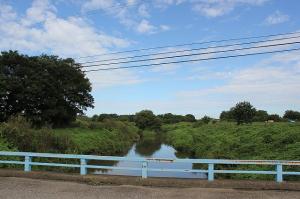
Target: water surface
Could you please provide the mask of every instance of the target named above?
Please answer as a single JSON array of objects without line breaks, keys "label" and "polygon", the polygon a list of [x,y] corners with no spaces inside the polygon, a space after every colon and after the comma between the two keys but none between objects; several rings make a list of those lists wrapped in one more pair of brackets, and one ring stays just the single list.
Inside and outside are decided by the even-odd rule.
[{"label": "water surface", "polygon": [[[125,153],[124,157],[133,158],[138,158],[142,157],[151,158],[169,158],[171,159],[178,158],[176,155],[176,150],[171,146],[162,143],[158,141],[153,142],[145,141],[141,141],[133,145],[126,155]],[[148,176],[153,177],[165,177],[188,178],[206,178],[206,173],[196,173],[172,172],[148,171]],[[191,163],[179,163],[157,162],[148,162],[148,168],[153,168],[176,169],[192,169],[194,165]],[[141,176],[141,171],[134,171],[110,169],[108,171],[107,169],[103,170],[91,170],[93,174],[99,174],[118,175]],[[112,161],[98,161],[97,164],[102,165],[111,166],[128,167],[141,168],[141,162]]]}]

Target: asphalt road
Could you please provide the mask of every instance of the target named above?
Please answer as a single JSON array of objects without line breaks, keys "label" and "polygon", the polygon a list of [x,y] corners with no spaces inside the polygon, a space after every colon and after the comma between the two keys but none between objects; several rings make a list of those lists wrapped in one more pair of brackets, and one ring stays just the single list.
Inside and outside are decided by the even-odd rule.
[{"label": "asphalt road", "polygon": [[81,199],[85,198],[92,199],[96,198],[103,199],[136,199],[140,198],[144,199],[157,198],[175,199],[180,198],[189,199],[193,198],[206,199],[282,199],[300,199],[300,192],[294,191],[254,191],[244,190],[201,188],[160,188],[150,187],[128,186],[94,186],[85,184],[81,184],[72,182],[52,181],[20,178],[8,177],[0,177],[0,198],[3,199],[59,199]]}]

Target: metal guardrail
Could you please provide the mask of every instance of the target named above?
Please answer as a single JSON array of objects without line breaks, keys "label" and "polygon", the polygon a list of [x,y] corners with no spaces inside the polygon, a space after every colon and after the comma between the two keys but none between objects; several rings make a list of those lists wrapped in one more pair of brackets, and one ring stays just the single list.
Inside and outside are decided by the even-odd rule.
[{"label": "metal guardrail", "polygon": [[[259,174],[274,175],[276,176],[275,180],[282,183],[284,175],[300,175],[300,172],[290,171],[283,171],[283,166],[300,166],[300,161],[269,160],[242,160],[208,159],[175,159],[153,158],[133,158],[110,156],[81,155],[65,154],[40,153],[20,152],[14,152],[0,151],[0,164],[17,164],[24,165],[24,172],[31,172],[31,167],[36,165],[39,166],[67,167],[74,168],[80,168],[80,175],[86,175],[88,169],[109,169],[128,170],[132,170],[141,171],[141,178],[148,178],[148,171],[178,172],[186,172],[207,173],[208,180],[213,182],[215,174]],[[187,163],[208,164],[208,170],[200,169],[168,169],[148,168],[148,162],[156,162],[179,163]],[[251,170],[216,170],[214,165],[274,165],[275,169],[271,171]],[[137,168],[129,167],[105,166],[97,165],[89,165],[87,162],[91,160],[123,161],[134,162],[141,162],[141,167]],[[33,158],[50,158],[71,159],[75,159],[80,160],[80,164],[68,164],[43,162],[33,161]],[[2,157],[8,157],[24,157],[24,161],[4,160]]]}]

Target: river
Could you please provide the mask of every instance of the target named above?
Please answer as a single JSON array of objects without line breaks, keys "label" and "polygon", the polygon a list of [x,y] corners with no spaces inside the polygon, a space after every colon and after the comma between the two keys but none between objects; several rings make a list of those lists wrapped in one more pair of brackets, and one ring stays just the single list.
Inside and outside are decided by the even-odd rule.
[{"label": "river", "polygon": [[[170,159],[178,158],[176,150],[171,146],[170,146],[158,141],[152,142],[143,141],[133,144],[128,153],[124,155],[124,157],[135,158],[139,157],[156,158],[172,158]],[[165,177],[188,178],[206,178],[206,173],[198,173],[176,172],[167,172],[149,171],[147,176],[154,177]],[[191,169],[196,166],[191,163],[178,163],[156,162],[152,162],[148,164],[148,168],[154,168],[177,169]],[[117,170],[113,169],[111,170],[91,170],[91,173],[96,174],[121,175],[136,176],[141,176],[141,171]],[[115,161],[98,161],[97,164],[108,165],[112,165],[122,167],[133,167],[140,168],[142,163],[137,162]]]}]

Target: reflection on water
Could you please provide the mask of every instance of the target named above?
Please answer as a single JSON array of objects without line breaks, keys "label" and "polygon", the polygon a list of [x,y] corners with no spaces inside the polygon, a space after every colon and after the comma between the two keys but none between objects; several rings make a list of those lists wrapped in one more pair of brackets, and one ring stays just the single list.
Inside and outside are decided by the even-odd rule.
[{"label": "reflection on water", "polygon": [[[177,158],[176,154],[176,150],[172,147],[162,143],[158,139],[150,141],[142,141],[134,144],[127,154],[123,155],[130,158],[136,157],[159,158],[170,158],[172,159]],[[195,173],[173,172],[165,172],[149,171],[147,176],[156,177],[166,177],[189,178],[206,178],[206,174],[202,173]],[[153,168],[176,169],[191,169],[197,167],[191,163],[177,163],[155,162],[150,162],[148,165],[149,168]],[[131,167],[137,168],[141,168],[141,162],[111,161],[93,161],[88,163],[90,164],[103,165],[108,166]],[[90,172],[94,174],[101,174],[120,175],[141,176],[141,171],[116,170],[114,169],[110,170],[104,169],[98,170],[100,169],[94,170],[90,169]]]}]

